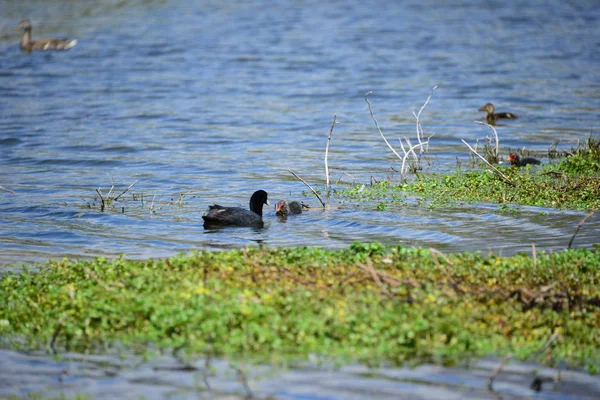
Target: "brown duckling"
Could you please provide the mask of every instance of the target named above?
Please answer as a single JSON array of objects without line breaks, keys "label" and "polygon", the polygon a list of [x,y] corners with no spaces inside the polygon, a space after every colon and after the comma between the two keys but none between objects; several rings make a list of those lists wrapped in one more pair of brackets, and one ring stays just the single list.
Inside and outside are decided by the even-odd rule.
[{"label": "brown duckling", "polygon": [[67,50],[73,47],[77,44],[77,40],[63,39],[41,39],[35,41],[31,40],[31,35],[32,27],[29,20],[25,18],[17,27],[17,29],[23,29],[24,33],[20,43],[20,47],[24,52],[29,53],[33,51],[62,50]]},{"label": "brown duckling", "polygon": [[495,106],[491,103],[487,103],[481,108],[477,111],[484,111],[487,113],[485,118],[488,124],[494,125],[498,119],[516,119],[518,118],[516,114],[508,112],[495,113]]},{"label": "brown duckling", "polygon": [[535,165],[537,165],[541,164],[541,161],[537,159],[530,157],[521,158],[516,152],[512,152],[508,157],[507,160],[513,165],[518,167],[522,167],[530,164]]},{"label": "brown duckling", "polygon": [[280,200],[276,205],[275,210],[276,208],[276,216],[284,216],[297,214],[301,214],[303,207],[308,207],[303,204],[297,201],[286,202],[285,200]]}]

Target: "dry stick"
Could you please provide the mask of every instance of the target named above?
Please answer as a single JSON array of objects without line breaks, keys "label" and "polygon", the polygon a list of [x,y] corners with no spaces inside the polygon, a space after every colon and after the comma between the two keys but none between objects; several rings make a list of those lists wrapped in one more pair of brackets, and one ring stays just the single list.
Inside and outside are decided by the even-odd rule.
[{"label": "dry stick", "polygon": [[100,188],[96,189],[96,191],[100,197],[101,201],[101,210],[103,211],[105,208],[105,201],[100,190]]},{"label": "dry stick", "polygon": [[[417,138],[420,144],[422,143],[423,131],[422,127],[420,123],[420,116],[422,112],[429,102],[432,96],[434,91],[438,87],[437,85],[432,88],[430,94],[421,108],[417,114],[413,113],[416,119]],[[429,141],[428,139],[427,144]]]},{"label": "dry stick", "polygon": [[372,91],[370,91],[365,94],[365,101],[367,102],[371,117],[373,120],[380,135],[383,139],[386,144],[395,155],[400,159],[402,159],[402,158],[395,150],[390,144],[383,134],[376,119],[372,110],[371,104],[368,99],[368,95],[372,93]]},{"label": "dry stick", "polygon": [[516,187],[516,186],[508,177],[495,167],[491,164],[483,157],[479,154],[463,139],[460,140],[476,155],[481,159],[499,175],[505,182],[514,187]]},{"label": "dry stick", "polygon": [[536,249],[535,243],[532,243],[532,249],[533,263],[533,267],[535,268],[537,264],[537,260]]},{"label": "dry stick", "polygon": [[190,191],[189,191],[185,193],[181,193],[178,199],[175,203],[175,204],[179,204],[181,207],[183,204],[183,200],[185,197],[186,196],[192,193],[191,189]]},{"label": "dry stick", "polygon": [[291,170],[288,169],[288,171],[308,187],[312,192],[318,199],[324,208],[326,207],[326,205],[321,198],[317,192],[304,180]]},{"label": "dry stick", "polygon": [[150,208],[150,211],[153,212],[154,210],[154,203],[156,195],[156,191],[154,194]]},{"label": "dry stick", "polygon": [[495,151],[495,156],[497,160],[499,153],[499,138],[498,134],[496,130],[492,125],[485,123],[481,121],[474,121],[479,124],[488,126],[493,132],[495,136],[495,144],[496,142]]},{"label": "dry stick", "polygon": [[254,397],[253,391],[251,389],[248,383],[248,379],[245,373],[242,369],[238,367],[233,367],[235,368],[246,393],[246,399],[250,399]]},{"label": "dry stick", "polygon": [[106,197],[108,199],[110,199],[110,195],[112,192],[114,188],[114,184],[113,184],[110,189]]},{"label": "dry stick", "polygon": [[568,249],[569,247],[570,249],[575,237],[578,233],[582,226],[586,223],[588,219],[592,217],[595,213],[594,211],[591,211],[585,218],[580,221],[568,245]]},{"label": "dry stick", "polygon": [[488,385],[488,390],[493,391],[493,383],[495,379],[500,373],[508,361],[512,358],[512,354],[507,354],[502,360],[499,364],[494,370],[489,378],[487,383]]},{"label": "dry stick", "polygon": [[326,195],[328,203],[329,203],[330,199],[330,179],[328,165],[328,154],[331,137],[335,124],[337,123],[336,114],[334,114],[334,115],[331,127],[329,133],[326,147],[325,152],[325,157],[324,161],[325,161],[326,184]]},{"label": "dry stick", "polygon": [[15,192],[2,186],[0,186],[0,189],[8,192],[12,194],[16,194]]},{"label": "dry stick", "polygon": [[210,352],[205,359],[205,360],[203,372],[203,381],[207,389],[211,390],[212,389],[208,380],[208,371],[210,367]]},{"label": "dry stick", "polygon": [[56,341],[64,325],[65,319],[66,321],[66,317],[67,316],[63,315],[58,322],[57,326],[54,332],[50,342],[49,346],[53,353],[53,354],[57,354],[57,352],[55,348]]},{"label": "dry stick", "polygon": [[[415,145],[411,147],[410,147],[408,151],[405,150],[401,140],[400,138],[400,143],[403,150],[405,154],[403,158],[402,159],[402,163],[400,173],[401,171],[401,175],[403,178],[405,174],[405,166],[406,160],[410,154],[412,152],[415,159],[415,160],[419,160],[414,151],[414,149],[418,147],[422,147],[425,143],[420,143]],[[411,146],[411,143],[409,139],[405,137],[405,139],[409,147],[410,146]],[[407,167],[406,167],[407,170],[409,168]]]},{"label": "dry stick", "polygon": [[429,249],[432,255],[438,255],[448,264],[452,266],[454,266],[454,263],[444,254],[440,251],[436,249],[432,248]]},{"label": "dry stick", "polygon": [[114,200],[116,201],[124,194],[135,185],[138,181],[139,180],[136,180],[120,194],[117,196],[116,196]]},{"label": "dry stick", "polygon": [[393,298],[393,296],[387,289],[383,284],[380,279],[378,274],[373,267],[372,263],[370,258],[367,258],[367,264],[366,266],[360,263],[356,263],[358,267],[369,272],[374,281],[379,287],[384,294],[389,298]]}]

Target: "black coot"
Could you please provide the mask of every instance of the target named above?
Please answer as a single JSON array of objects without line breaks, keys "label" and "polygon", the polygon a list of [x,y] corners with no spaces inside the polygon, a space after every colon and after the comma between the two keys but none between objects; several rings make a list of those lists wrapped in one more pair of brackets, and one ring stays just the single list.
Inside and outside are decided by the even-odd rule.
[{"label": "black coot", "polygon": [[202,217],[204,220],[204,227],[233,226],[263,226],[262,215],[263,204],[268,204],[268,193],[263,190],[257,190],[251,197],[249,203],[250,211],[239,207],[224,207],[216,204],[209,207],[208,212]]},{"label": "black coot", "polygon": [[276,216],[284,216],[296,214],[301,214],[302,212],[303,204],[297,201],[286,202],[285,200],[280,200],[276,205]]}]

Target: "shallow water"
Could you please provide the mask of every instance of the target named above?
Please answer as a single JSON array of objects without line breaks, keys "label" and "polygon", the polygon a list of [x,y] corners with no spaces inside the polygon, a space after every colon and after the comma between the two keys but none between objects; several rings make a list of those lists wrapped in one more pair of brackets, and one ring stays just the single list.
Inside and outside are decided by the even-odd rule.
[{"label": "shallow water", "polygon": [[[211,203],[246,206],[252,191],[261,188],[269,191],[272,204],[282,197],[319,205],[303,184],[292,177],[289,168],[320,189],[324,183],[324,148],[334,113],[338,117],[328,158],[334,187],[385,179],[400,164],[378,135],[363,96],[368,90],[378,124],[399,152],[398,138],[406,136],[416,143],[414,117],[434,86],[438,86],[421,119],[427,136],[432,135],[426,171],[448,171],[469,165],[469,153],[459,140],[482,143],[489,131],[474,122],[483,116],[476,110],[489,101],[521,118],[497,126],[503,153],[520,147],[541,155],[557,140],[559,148],[568,149],[597,129],[600,104],[600,8],[593,2],[579,4],[557,1],[466,2],[447,4],[432,1],[374,2],[311,1],[269,2],[185,1],[181,0],[69,1],[21,1],[0,2],[0,184],[16,193],[0,192],[0,273],[17,264],[39,262],[55,257],[127,256],[133,258],[162,257],[198,249],[225,249],[260,243],[270,246],[313,245],[339,249],[356,240],[378,240],[385,243],[435,247],[447,251],[477,250],[511,254],[520,251],[564,249],[584,213],[525,207],[514,213],[486,204],[431,210],[415,206],[390,207],[381,213],[373,203],[344,203],[340,209],[311,211],[282,222],[270,207],[265,212],[266,229],[203,230],[201,216]],[[482,389],[484,380],[475,373],[426,367],[416,372],[389,369],[376,376],[363,376],[361,370],[345,369],[315,380],[309,369],[292,370],[258,390],[259,395],[298,399],[397,398],[498,398]],[[151,367],[107,379],[91,359],[85,359],[60,383],[57,372],[74,365],[2,351],[15,369],[3,368],[0,378],[12,394],[16,377],[22,394],[46,386],[72,394],[89,384],[95,397],[125,389],[134,396],[147,394],[147,381],[164,397],[241,398],[239,383],[232,378],[215,392],[195,391],[190,373],[156,374]],[[80,40],[69,52],[21,54],[15,27],[25,15],[33,21],[33,38],[65,36]],[[573,245],[589,247],[600,238],[600,217],[594,216],[579,233]],[[128,193],[102,213],[95,189],[120,193],[137,181]],[[506,384],[501,398],[532,397],[525,380]],[[541,396],[545,398],[579,398],[579,392],[569,390]]]},{"label": "shallow water", "polygon": [[[464,2],[460,5],[410,1],[394,4],[382,2],[349,5],[344,2],[235,3],[211,1],[194,4],[176,1],[77,2],[4,2],[0,14],[0,184],[16,193],[0,192],[0,264],[42,261],[50,257],[125,254],[134,258],[160,257],[202,248],[216,249],[237,247],[258,242],[271,246],[317,245],[336,248],[358,239],[440,248],[447,251],[492,250],[508,255],[517,251],[563,249],[584,213],[530,208],[511,214],[488,204],[437,210],[401,206],[377,213],[374,204],[344,204],[343,210],[312,211],[281,224],[270,207],[266,212],[267,229],[203,230],[200,217],[212,202],[246,207],[250,194],[259,187],[268,190],[273,204],[280,198],[301,199],[317,207],[318,201],[286,170],[290,169],[320,188],[324,182],[324,148],[334,113],[340,121],[333,131],[329,161],[334,186],[385,179],[398,162],[378,135],[363,97],[368,90],[378,123],[399,152],[398,137],[407,136],[416,142],[413,111],[418,111],[434,86],[439,86],[421,117],[427,135],[432,135],[428,171],[446,171],[469,164],[469,152],[460,142],[461,137],[473,143],[488,136],[488,129],[473,122],[483,116],[476,110],[488,100],[521,116],[498,127],[503,152],[520,147],[543,154],[555,140],[567,149],[597,127],[600,107],[600,10],[597,6],[546,2],[543,7],[527,2]],[[13,28],[25,14],[33,21],[33,39],[55,35],[78,38],[79,44],[69,52],[22,54],[17,44],[21,34]],[[594,216],[579,234],[575,246],[590,246],[600,235],[600,218]],[[106,212],[101,212],[95,189],[119,193],[136,181],[135,186]]]},{"label": "shallow water", "polygon": [[[133,398],[156,399],[174,398],[179,399],[212,399],[225,400],[242,399],[351,400],[374,399],[382,400],[403,399],[525,399],[533,398],[567,400],[599,398],[600,392],[600,380],[581,372],[545,368],[538,365],[509,361],[496,376],[491,391],[487,382],[499,364],[499,360],[487,359],[474,362],[470,366],[447,368],[430,365],[424,365],[412,368],[369,368],[355,364],[337,368],[304,364],[294,368],[277,369],[262,365],[238,364],[234,367],[223,360],[200,360],[191,364],[192,370],[183,370],[184,364],[170,357],[158,357],[149,362],[142,362],[133,356],[123,360],[113,356],[86,356],[68,353],[58,360],[53,360],[42,354],[27,354],[0,350],[0,396],[24,396],[31,393],[43,393],[47,396],[86,394],[96,399]],[[537,376],[542,382],[540,391],[533,390],[531,384]]]}]

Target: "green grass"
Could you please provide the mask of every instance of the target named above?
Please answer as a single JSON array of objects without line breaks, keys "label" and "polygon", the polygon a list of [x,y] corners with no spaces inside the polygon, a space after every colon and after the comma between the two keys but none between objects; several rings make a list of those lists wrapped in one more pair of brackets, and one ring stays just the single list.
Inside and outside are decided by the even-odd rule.
[{"label": "green grass", "polygon": [[382,182],[367,186],[358,186],[341,190],[335,193],[342,199],[352,201],[359,200],[370,201],[375,200],[382,204],[403,204],[408,198],[415,197],[433,207],[450,205],[459,202],[473,203],[478,202],[496,203],[505,205],[513,204],[564,209],[589,210],[596,210],[600,208],[600,142],[589,137],[585,144],[573,152],[558,164],[550,164],[540,168],[497,167],[513,184],[508,183],[496,173],[489,170],[457,171],[447,174],[419,175],[414,181],[403,184],[387,182]]},{"label": "green grass", "polygon": [[[252,248],[213,253],[203,252],[161,260],[138,261],[97,259],[92,261],[52,261],[33,272],[6,275],[0,279],[0,334],[4,347],[20,349],[41,348],[58,351],[103,352],[114,346],[145,354],[178,349],[193,355],[209,355],[248,360],[299,360],[314,354],[332,360],[374,363],[432,362],[450,364],[472,357],[512,353],[518,359],[534,359],[550,365],[563,359],[573,367],[583,367],[597,373],[600,363],[600,255],[598,251],[572,250],[556,253],[538,253],[535,262],[525,254],[507,258],[469,253],[444,255],[429,250],[356,243],[348,249],[335,251],[312,248],[278,249]],[[544,345],[553,334],[556,339],[544,349]]]}]

